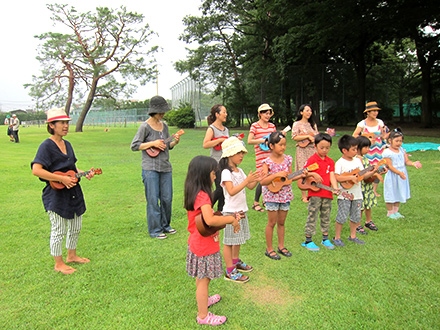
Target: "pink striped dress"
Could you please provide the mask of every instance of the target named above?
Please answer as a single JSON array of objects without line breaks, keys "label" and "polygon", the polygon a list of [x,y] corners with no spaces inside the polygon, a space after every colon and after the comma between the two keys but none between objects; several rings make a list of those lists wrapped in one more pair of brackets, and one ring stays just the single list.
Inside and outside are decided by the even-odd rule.
[{"label": "pink striped dress", "polygon": [[[274,124],[269,122],[267,128],[263,128],[258,122],[256,122],[251,125],[250,129],[250,133],[254,133],[254,139],[258,139],[266,137],[266,136],[275,131],[276,131],[276,128]],[[271,152],[270,150],[266,151],[262,150],[258,144],[254,146],[256,157],[256,166],[257,170],[263,169],[262,168],[262,161],[269,156]]]}]

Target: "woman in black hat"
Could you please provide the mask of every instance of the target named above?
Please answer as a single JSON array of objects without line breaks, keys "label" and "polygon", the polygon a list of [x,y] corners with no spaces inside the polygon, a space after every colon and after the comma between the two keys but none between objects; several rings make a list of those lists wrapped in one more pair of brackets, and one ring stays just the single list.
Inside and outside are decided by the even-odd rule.
[{"label": "woman in black hat", "polygon": [[[154,238],[163,239],[167,238],[166,233],[173,234],[177,231],[170,226],[171,219],[173,191],[172,184],[172,168],[169,158],[169,150],[179,143],[179,134],[174,135],[174,141],[171,141],[167,124],[162,121],[165,113],[171,109],[165,99],[160,96],[155,96],[150,100],[149,117],[145,122],[141,124],[131,144],[132,151],[142,151],[142,177],[145,189],[145,193],[147,204],[147,222],[149,235]],[[164,141],[168,138],[169,142]]]}]

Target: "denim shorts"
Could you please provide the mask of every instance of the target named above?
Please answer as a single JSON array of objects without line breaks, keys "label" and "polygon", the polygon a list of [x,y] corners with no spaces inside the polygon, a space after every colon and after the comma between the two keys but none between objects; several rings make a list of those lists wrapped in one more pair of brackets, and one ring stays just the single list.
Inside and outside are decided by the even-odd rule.
[{"label": "denim shorts", "polygon": [[289,202],[283,203],[270,202],[266,202],[266,210],[269,211],[279,211],[277,210],[285,211],[289,211],[290,209],[290,200]]}]

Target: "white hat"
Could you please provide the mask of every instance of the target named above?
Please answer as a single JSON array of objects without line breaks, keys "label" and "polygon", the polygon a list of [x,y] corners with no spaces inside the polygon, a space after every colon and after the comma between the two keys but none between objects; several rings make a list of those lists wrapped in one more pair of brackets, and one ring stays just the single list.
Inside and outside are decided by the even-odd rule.
[{"label": "white hat", "polygon": [[269,110],[272,110],[273,113],[273,111],[272,107],[269,106],[269,104],[261,104],[259,108],[258,107],[258,112]]},{"label": "white hat", "polygon": [[222,143],[222,157],[220,158],[225,158],[230,157],[240,152],[242,152],[247,153],[247,149],[245,147],[244,142],[240,140],[236,137],[230,137]]},{"label": "white hat", "polygon": [[65,113],[64,108],[55,108],[47,111],[47,123],[57,121],[69,121],[72,119]]}]

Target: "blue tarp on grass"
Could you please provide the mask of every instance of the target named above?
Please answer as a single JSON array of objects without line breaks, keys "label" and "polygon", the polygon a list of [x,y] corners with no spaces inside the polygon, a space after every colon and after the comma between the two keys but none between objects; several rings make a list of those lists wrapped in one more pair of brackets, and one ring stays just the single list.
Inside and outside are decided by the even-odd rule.
[{"label": "blue tarp on grass", "polygon": [[416,151],[418,150],[422,151],[431,150],[439,150],[440,152],[440,144],[434,143],[425,142],[423,143],[406,143],[402,144],[402,148],[405,149],[406,152]]}]

